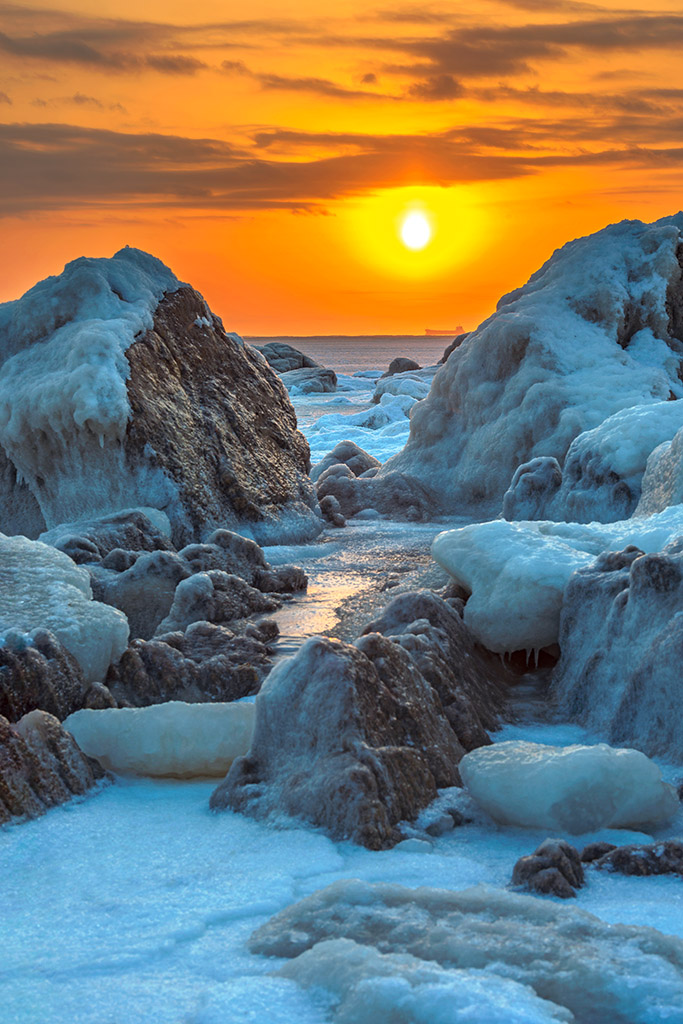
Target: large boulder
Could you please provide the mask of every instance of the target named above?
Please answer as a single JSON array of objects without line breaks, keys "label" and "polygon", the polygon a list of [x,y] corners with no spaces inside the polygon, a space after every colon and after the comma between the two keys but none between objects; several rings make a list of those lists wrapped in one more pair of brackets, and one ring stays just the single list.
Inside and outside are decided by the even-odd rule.
[{"label": "large boulder", "polygon": [[410,436],[404,449],[385,463],[380,474],[404,471],[436,490],[444,508],[460,512],[497,514],[504,494],[517,467],[538,456],[551,456],[562,464],[573,439],[624,408],[683,397],[683,387],[679,373],[683,351],[683,213],[648,225],[634,220],[613,225],[593,235],[570,242],[555,253],[523,287],[500,299],[496,312],[454,350],[436,374],[428,397],[414,408],[410,423]]},{"label": "large boulder", "polygon": [[459,783],[457,765],[464,752],[444,715],[438,696],[421,675],[410,656],[397,644],[374,632],[350,645],[318,637],[308,639],[295,656],[274,667],[258,696],[255,734],[248,755],[237,760],[210,800],[213,809],[232,808],[260,818],[288,813],[325,828],[334,839],[350,839],[375,850],[393,845],[401,836],[396,826],[404,819],[411,819],[436,796],[437,788]]},{"label": "large boulder", "polygon": [[159,624],[158,632],[163,633],[186,630],[191,623],[202,621],[218,624],[226,624],[234,620],[276,610],[282,605],[279,600],[264,594],[239,577],[219,570],[210,571],[196,574],[180,582],[176,589],[172,605],[166,618]]},{"label": "large boulder", "polygon": [[332,467],[338,465],[345,465],[355,476],[359,476],[371,469],[377,469],[382,465],[380,461],[371,455],[354,442],[349,440],[343,440],[338,443],[321,461],[312,466],[310,473],[311,480],[316,482],[322,474]]},{"label": "large boulder", "polygon": [[[239,525],[259,538],[276,534],[301,538],[314,535],[320,528],[314,493],[308,479],[309,451],[282,383],[261,355],[235,335],[227,334],[201,296],[150,255],[126,248],[110,259],[79,259],[68,265],[62,275],[39,283],[21,299],[0,308],[0,441],[9,459],[36,499],[47,527],[130,508],[153,507],[167,512],[176,545],[200,539],[218,525]],[[13,515],[13,528],[22,528]]]},{"label": "large boulder", "polygon": [[317,484],[317,493],[320,501],[332,496],[338,503],[340,512],[345,517],[350,517],[369,509],[393,519],[404,519],[410,521],[422,521],[432,518],[437,508],[435,494],[419,480],[406,474],[396,473],[385,476],[357,477],[347,465],[341,463],[333,465],[320,475]]},{"label": "large boulder", "polygon": [[406,371],[421,370],[420,364],[413,360],[407,357],[396,357],[390,362],[389,366],[380,379],[386,378],[398,373],[402,373]]},{"label": "large boulder", "polygon": [[108,672],[106,683],[114,699],[120,704],[140,707],[174,700],[193,703],[211,701],[228,702],[256,693],[271,666],[271,645],[277,634],[277,626],[270,620],[264,620],[260,624],[247,626],[243,633],[237,633],[227,627],[202,621],[190,624],[184,632],[165,633],[149,641],[134,640]]},{"label": "large boulder", "polygon": [[119,572],[115,570],[98,571],[91,574],[93,591],[97,599],[118,609],[125,614],[129,624],[131,637],[149,639],[155,632],[160,623],[169,613],[178,584],[190,575],[190,570],[184,559],[176,551],[162,551],[142,552],[129,567]]},{"label": "large boulder", "polygon": [[294,369],[280,374],[281,379],[288,391],[295,389],[300,394],[329,393],[336,391],[337,385],[337,375],[333,370],[321,367]]},{"label": "large boulder", "polygon": [[14,818],[35,818],[54,806],[86,793],[104,774],[98,763],[84,755],[72,737],[53,716],[44,711],[34,709],[13,726],[4,718],[0,716],[0,825]]},{"label": "large boulder", "polygon": [[683,543],[679,538],[663,548],[662,552],[645,554],[636,546],[605,554],[570,578],[565,592],[560,625],[559,640],[562,653],[552,679],[552,693],[564,717],[583,724],[615,744],[634,746],[652,756],[662,755],[679,763],[683,761],[683,722],[677,710],[683,694],[680,670],[680,654],[683,641]]},{"label": "large boulder", "polygon": [[283,373],[293,370],[311,367],[319,367],[319,364],[313,358],[284,342],[273,341],[261,346],[254,346],[265,358],[271,367],[278,373]]},{"label": "large boulder", "polygon": [[9,631],[0,645],[0,715],[12,722],[16,722],[31,711],[41,709],[61,720],[86,704],[90,686],[85,683],[82,670],[76,658],[48,630],[38,628],[30,636],[16,631]]},{"label": "large boulder", "polygon": [[170,525],[165,514],[154,509],[127,509],[101,518],[84,520],[73,523],[63,523],[42,534],[40,538],[44,543],[50,544],[65,552],[78,564],[100,564],[114,551],[121,550],[133,552],[173,551],[173,545],[169,539]]},{"label": "large boulder", "polygon": [[178,553],[193,573],[217,570],[239,576],[261,591],[271,593],[294,593],[307,588],[307,578],[303,570],[293,565],[272,566],[268,563],[260,546],[251,540],[226,529],[218,529],[207,537],[205,543],[188,545]]},{"label": "large boulder", "polygon": [[575,745],[559,747],[522,741],[507,741],[467,753],[460,766],[463,782],[474,799],[498,822],[507,825],[562,831],[579,834],[606,828],[644,828],[672,819],[679,809],[679,801],[675,788],[663,782],[660,769],[641,752],[631,749],[616,749],[603,744],[593,746]]},{"label": "large boulder", "polygon": [[370,1024],[374,1021],[472,1021],[511,1024],[558,1021],[591,1024],[612,1021],[622,1024],[661,1024],[678,1018],[683,1000],[683,941],[648,927],[608,923],[575,907],[483,885],[461,891],[344,879],[334,883],[285,908],[253,933],[249,947],[256,954],[289,959],[282,972],[304,985],[329,991],[335,1024]]}]

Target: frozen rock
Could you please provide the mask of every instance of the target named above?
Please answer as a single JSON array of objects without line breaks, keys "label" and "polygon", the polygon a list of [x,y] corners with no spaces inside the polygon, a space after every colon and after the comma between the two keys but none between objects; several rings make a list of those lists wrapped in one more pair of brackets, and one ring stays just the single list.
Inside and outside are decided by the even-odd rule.
[{"label": "frozen rock", "polygon": [[289,565],[273,567],[267,562],[260,546],[253,541],[226,529],[218,529],[208,536],[205,543],[188,545],[179,552],[180,557],[187,563],[192,573],[218,570],[239,576],[261,591],[272,593],[294,593],[307,587],[307,577],[300,568]]},{"label": "frozen rock", "polygon": [[0,446],[0,531],[8,535],[22,534],[34,540],[45,530],[45,520],[35,497],[14,466],[8,459],[3,449]]},{"label": "frozen rock", "polygon": [[414,370],[403,372],[381,379],[377,383],[373,396],[373,403],[381,402],[384,396],[405,396],[415,401],[423,399],[428,395],[431,383],[436,369],[432,367],[424,370]]},{"label": "frozen rock", "polygon": [[683,352],[682,213],[648,225],[634,220],[612,225],[588,237],[574,240],[558,250],[524,286],[499,300],[497,311],[455,349],[436,374],[428,397],[411,411],[410,436],[404,449],[385,463],[380,473],[404,472],[415,476],[437,492],[443,506],[451,510],[496,513],[517,467],[538,456],[552,456],[562,464],[572,441],[622,409],[683,397],[679,368]]},{"label": "frozen rock", "polygon": [[13,726],[4,718],[0,716],[0,825],[14,818],[35,818],[54,806],[86,793],[104,773],[98,764],[84,755],[72,737],[55,717],[42,710],[33,710]]},{"label": "frozen rock", "polygon": [[[421,962],[402,961],[410,980],[414,969],[475,972],[485,983],[485,990],[473,989],[474,1004],[466,1019],[485,1024],[512,1021],[537,1022],[555,1019],[580,1022],[618,1021],[622,1024],[661,1024],[676,1019],[683,1001],[683,940],[646,927],[607,923],[578,908],[482,885],[459,892],[424,887],[410,888],[392,884],[343,879],[286,908],[252,934],[250,945],[254,953],[293,960],[289,973],[307,984],[316,966],[315,958],[302,959],[306,951],[329,950],[332,940],[347,940],[362,947],[352,958],[343,948],[336,957],[330,956],[316,980],[339,998],[352,997],[356,981],[374,1017],[340,1016],[344,1024],[393,1019],[396,1002],[377,1005],[373,993],[386,993],[385,972],[376,966],[376,954],[415,958]],[[402,1019],[421,1021],[454,1021],[453,986],[442,976],[444,999],[431,1017],[421,1013],[410,1001],[411,1015]],[[400,960],[394,967],[393,997],[411,997],[411,981],[401,984]],[[550,1001],[549,1009],[530,1002],[527,990],[504,990],[501,981],[530,987],[539,999]],[[478,1016],[476,999],[500,999],[501,1007],[489,1016],[489,1002]],[[377,978],[363,984],[363,963],[379,972]],[[363,1012],[357,1000],[351,1012]]]},{"label": "frozen rock", "polygon": [[420,521],[430,518],[436,510],[436,502],[433,493],[415,478],[398,473],[380,477],[357,477],[345,464],[335,464],[328,469],[318,478],[317,489],[319,501],[331,496],[339,503],[342,515],[348,518],[370,509],[394,519],[406,519],[410,521]]},{"label": "frozen rock", "polygon": [[404,592],[391,600],[379,616],[365,626],[363,633],[380,633],[399,645],[408,653],[425,680],[438,694],[444,713],[464,750],[468,751],[491,742],[487,731],[498,728],[499,717],[506,705],[511,677],[501,665],[499,659],[480,647],[452,604],[429,590]]},{"label": "frozen rock", "polygon": [[597,523],[507,522],[501,520],[471,525],[439,534],[432,545],[432,557],[471,595],[464,609],[464,619],[480,642],[490,650],[502,653],[521,650],[536,651],[556,643],[560,634],[560,616],[565,588],[573,572],[584,568],[603,552],[634,545],[647,552],[658,552],[673,538],[683,533],[683,506],[675,506],[653,516],[606,524]]},{"label": "frozen rock", "polygon": [[333,526],[341,529],[347,525],[346,519],[341,511],[341,505],[335,496],[330,494],[320,500],[320,510],[324,518]]},{"label": "frozen rock", "polygon": [[391,361],[387,370],[380,379],[386,378],[405,371],[420,370],[421,366],[412,359],[405,357],[396,357]]},{"label": "frozen rock", "polygon": [[653,450],[648,460],[642,482],[641,496],[635,514],[639,516],[651,516],[669,507],[683,503],[683,428],[675,434],[671,441],[665,441]]},{"label": "frozen rock", "polygon": [[679,762],[683,760],[683,723],[678,714],[671,714],[681,700],[680,652],[683,641],[683,542],[677,539],[658,553],[645,554],[635,546],[600,556],[594,563],[571,576],[565,592],[559,637],[562,654],[552,679],[552,691],[564,717],[584,724],[613,743],[633,745],[650,755],[661,755]]},{"label": "frozen rock", "polygon": [[511,885],[544,895],[552,895],[562,898],[571,898],[576,895],[575,890],[584,885],[584,874],[579,851],[564,840],[546,839],[532,855],[520,858],[514,866]]},{"label": "frozen rock", "polygon": [[318,363],[310,357],[284,342],[271,342],[261,346],[253,346],[260,352],[275,371],[281,373],[307,367],[319,367]]},{"label": "frozen rock", "polygon": [[113,550],[120,549],[130,552],[173,550],[173,546],[169,539],[170,524],[165,514],[155,509],[130,509],[97,519],[84,520],[73,523],[63,523],[41,535],[40,540],[64,551],[79,564],[91,562],[98,563],[107,557]]},{"label": "frozen rock", "polygon": [[157,630],[159,634],[176,631],[184,631],[192,622],[203,621],[218,624],[223,624],[255,614],[273,611],[281,606],[281,602],[265,595],[237,576],[217,570],[211,570],[207,572],[197,573],[178,583],[168,616],[160,623]]},{"label": "frozen rock", "polygon": [[671,839],[652,844],[619,846],[604,853],[595,863],[596,868],[633,876],[645,876],[671,874],[683,876],[683,841]]},{"label": "frozen rock", "polygon": [[354,442],[349,440],[340,441],[319,463],[312,466],[310,473],[311,480],[316,482],[324,472],[333,466],[345,464],[354,476],[359,476],[370,468],[377,468],[381,465],[380,461],[369,454]]},{"label": "frozen rock", "polygon": [[211,797],[211,807],[217,810],[229,807],[257,817],[294,815],[325,828],[334,839],[349,839],[375,850],[392,845],[402,838],[396,827],[401,820],[411,819],[436,796],[436,788],[458,784],[457,764],[464,753],[444,715],[438,697],[400,646],[374,632],[357,640],[354,646],[318,637],[308,639],[295,656],[274,667],[257,697],[255,734],[248,755],[236,761],[227,777]]},{"label": "frozen rock", "polygon": [[[632,516],[640,497],[643,477],[650,455],[663,443],[670,440],[683,425],[683,401],[666,401],[623,410],[611,416],[598,426],[579,435],[571,444],[562,469],[556,459],[545,457],[536,458],[518,468],[503,501],[503,515],[508,520],[546,519],[585,523],[594,521],[611,522]],[[667,505],[661,503],[661,508],[653,506],[649,511],[659,511]],[[666,504],[678,503],[670,500]]]},{"label": "frozen rock", "polygon": [[596,841],[588,844],[584,847],[581,853],[581,859],[582,863],[591,863],[599,859],[608,853],[617,848],[615,844],[603,841]]},{"label": "frozen rock", "polygon": [[52,633],[44,629],[36,629],[31,636],[10,629],[0,646],[0,715],[12,722],[16,722],[26,714],[37,709],[41,709],[61,720],[85,705],[89,686],[85,683],[82,670],[77,660],[57,639]]},{"label": "frozen rock", "polygon": [[107,768],[117,773],[176,778],[217,777],[224,775],[234,760],[248,749],[253,729],[254,705],[247,703],[214,703],[192,704],[173,701],[144,708],[126,708],[99,710],[81,710],[70,716],[64,724],[83,750]]},{"label": "frozen rock", "polygon": [[456,335],[450,343],[445,349],[438,363],[441,365],[447,361],[449,357],[463,342],[469,335],[470,332],[464,332]]},{"label": "frozen rock", "polygon": [[160,623],[169,613],[174,600],[177,584],[189,576],[190,570],[185,560],[174,551],[153,551],[140,554],[130,568],[122,572],[108,571],[94,572],[92,576],[94,593],[99,600],[117,608],[125,614],[129,623],[131,637],[149,639],[155,632]]},{"label": "frozen rock", "polygon": [[333,370],[321,367],[313,367],[311,368],[293,369],[280,374],[281,379],[288,391],[295,389],[298,394],[328,393],[336,392],[337,384],[337,376]]},{"label": "frozen rock", "polygon": [[460,763],[461,778],[472,797],[500,824],[562,831],[579,834],[604,828],[640,828],[671,819],[678,810],[679,802],[675,789],[662,781],[660,768],[638,750],[613,748],[606,745],[556,747],[522,741],[508,741],[471,751]]},{"label": "frozen rock", "polygon": [[37,501],[47,527],[87,517],[96,518],[124,509],[150,506],[167,512],[176,545],[200,539],[218,525],[239,525],[258,536],[287,535],[304,539],[320,531],[315,498],[307,473],[309,452],[283,385],[261,355],[235,335],[228,335],[197,292],[178,282],[169,269],[149,255],[127,247],[110,259],[79,259],[68,265],[61,276],[40,282],[21,299],[0,308],[0,441],[18,476],[25,481]]},{"label": "frozen rock", "polygon": [[0,535],[0,558],[3,585],[0,589],[0,638],[12,630],[31,635],[37,629],[48,629],[78,661],[86,682],[101,681],[111,663],[118,658],[127,645],[129,629],[125,616],[117,610],[92,599],[89,572],[75,564],[67,555],[48,545],[19,536],[9,538]]},{"label": "frozen rock", "polygon": [[175,700],[193,703],[211,701],[229,702],[256,693],[263,678],[270,669],[271,644],[278,632],[276,624],[270,620],[264,620],[239,635],[226,627],[205,622],[194,622],[183,632],[166,633],[150,641],[136,640],[126,649],[117,663],[110,668],[106,681],[108,688],[117,702],[135,706],[144,706]]}]

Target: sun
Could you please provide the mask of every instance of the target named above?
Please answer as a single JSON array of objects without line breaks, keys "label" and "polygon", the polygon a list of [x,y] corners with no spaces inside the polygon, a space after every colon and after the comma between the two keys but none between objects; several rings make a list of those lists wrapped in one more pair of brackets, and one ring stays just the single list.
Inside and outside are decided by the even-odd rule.
[{"label": "sun", "polygon": [[413,211],[405,216],[402,222],[400,230],[400,237],[406,247],[412,250],[417,251],[423,249],[430,241],[432,234],[431,226],[426,216],[422,213],[418,211]]}]

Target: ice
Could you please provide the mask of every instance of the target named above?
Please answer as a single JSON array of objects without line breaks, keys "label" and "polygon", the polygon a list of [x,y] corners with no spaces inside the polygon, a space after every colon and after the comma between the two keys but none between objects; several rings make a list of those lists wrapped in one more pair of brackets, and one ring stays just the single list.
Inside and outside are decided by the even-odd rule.
[{"label": "ice", "polygon": [[[504,518],[511,520],[544,519],[585,523],[593,521],[609,522],[630,517],[640,499],[643,476],[650,454],[665,442],[670,442],[683,425],[683,401],[668,401],[621,410],[596,427],[579,435],[571,444],[562,470],[554,458],[538,458],[519,467],[503,500]],[[648,511],[659,511],[667,505],[677,504],[673,494]],[[654,463],[650,463],[650,480],[655,474]]]},{"label": "ice", "polygon": [[481,1024],[544,1024],[575,1019],[567,1010],[538,997],[530,987],[493,973],[444,967],[409,954],[383,953],[371,946],[360,944],[348,939],[335,939],[318,943],[281,969],[281,976],[294,979],[307,989],[322,988],[331,994],[336,1004],[332,1017],[333,1024],[375,1024],[379,1021],[405,1021],[411,1024],[448,1024],[460,1020]]},{"label": "ice", "polygon": [[118,659],[127,646],[129,631],[127,617],[114,608],[92,600],[89,572],[74,563],[67,555],[48,545],[19,536],[10,538],[0,535],[0,635],[5,635],[10,629],[28,633],[40,627],[50,630],[74,656],[82,667],[86,682],[102,681],[110,664]]},{"label": "ice", "polygon": [[675,788],[663,782],[660,768],[638,750],[613,748],[605,744],[556,746],[511,740],[480,748],[465,755],[460,764],[461,777],[470,794],[497,822],[507,825],[545,829],[551,834],[556,831],[583,834],[603,828],[639,829],[672,819],[679,809],[679,800]]},{"label": "ice", "polygon": [[562,463],[574,437],[595,427],[619,410],[683,397],[683,386],[678,376],[681,342],[679,321],[670,311],[680,308],[681,270],[678,254],[683,228],[683,213],[649,224],[629,220],[564,245],[523,287],[499,300],[497,312],[466,338],[436,374],[428,397],[412,410],[410,437],[405,447],[381,472],[401,471],[417,476],[439,493],[446,511],[496,512],[517,467],[537,456],[553,456]]},{"label": "ice", "polygon": [[633,544],[646,552],[658,552],[673,538],[683,533],[683,505],[668,507],[656,515],[606,524],[597,523],[509,522],[499,520],[467,526],[438,534],[432,546],[433,558],[458,582],[472,593],[464,609],[464,620],[487,649],[501,653],[522,650],[538,650],[557,642],[564,589],[573,572],[587,565],[604,550],[616,551]]},{"label": "ice", "polygon": [[247,752],[253,731],[255,708],[253,703],[212,703],[188,704],[177,700],[141,708],[109,708],[101,710],[83,709],[72,714],[64,721],[64,727],[72,734],[83,751],[98,760],[106,768],[118,773],[187,779],[197,777],[223,777],[235,758]]}]

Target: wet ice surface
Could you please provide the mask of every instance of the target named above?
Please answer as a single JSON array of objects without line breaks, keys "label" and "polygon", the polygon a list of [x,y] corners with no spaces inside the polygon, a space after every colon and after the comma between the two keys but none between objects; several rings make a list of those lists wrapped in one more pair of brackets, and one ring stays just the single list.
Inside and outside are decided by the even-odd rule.
[{"label": "wet ice surface", "polygon": [[[481,882],[505,887],[517,858],[534,850],[548,836],[542,831],[496,826],[461,790],[446,791],[439,802],[459,807],[469,822],[434,840],[416,827],[422,853],[403,850],[371,852],[347,843],[334,843],[313,828],[284,821],[279,829],[229,812],[210,814],[207,803],[215,782],[117,779],[94,796],[57,808],[38,820],[0,830],[0,1024],[278,1024],[322,1024],[329,1019],[325,994],[301,990],[293,981],[269,976],[279,963],[249,954],[246,943],[253,930],[282,908],[341,877],[459,890]],[[279,653],[291,653],[312,632],[344,632],[337,610],[346,601],[359,615],[387,582],[405,581],[417,565],[427,571],[431,537],[451,523],[409,524],[378,521],[353,521],[345,530],[329,531],[316,543],[296,548],[267,548],[266,555],[274,564],[296,561],[310,574],[309,594],[288,603],[277,616],[283,636]],[[610,922],[645,924],[683,937],[683,890],[678,877],[628,878],[589,870],[587,887],[579,892],[576,904]],[[524,739],[553,744],[599,741],[579,727],[552,723],[535,687],[526,682],[517,691],[524,721],[503,727],[495,739]],[[605,833],[568,839],[579,847],[598,836],[622,843],[650,839],[639,833]],[[656,835],[681,835],[683,816]],[[683,770],[663,765],[666,780],[678,782]],[[302,404],[313,420],[316,407]],[[320,458],[335,443],[321,445]],[[350,438],[364,445],[357,430]]]}]

